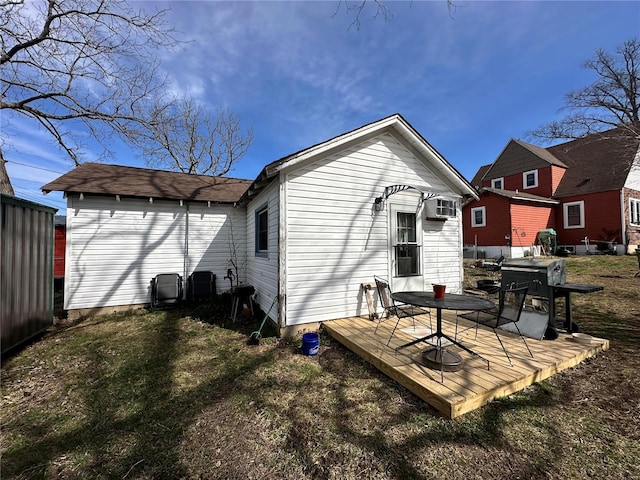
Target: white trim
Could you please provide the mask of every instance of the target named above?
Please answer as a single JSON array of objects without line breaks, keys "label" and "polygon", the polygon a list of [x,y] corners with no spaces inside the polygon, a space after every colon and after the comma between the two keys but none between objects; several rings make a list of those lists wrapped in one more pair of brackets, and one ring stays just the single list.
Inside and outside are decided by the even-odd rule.
[{"label": "white trim", "polygon": [[[424,288],[425,255],[423,223],[422,222],[422,211],[416,211],[412,203],[400,199],[400,202],[390,203],[388,211],[388,240],[389,276],[391,283],[392,290],[420,290]],[[394,246],[400,244],[397,235],[397,217],[399,213],[414,215],[415,219],[416,237],[414,242],[405,242],[408,244],[418,246],[418,262],[419,274],[415,275],[401,276],[397,276],[397,258],[395,257]]]},{"label": "white trim", "polygon": [[[522,176],[523,182],[523,189],[527,189],[534,188],[538,187],[538,170],[536,169],[537,170],[532,170],[524,172],[523,173],[523,178]],[[527,185],[527,177],[530,173],[534,175],[534,184],[532,185]]]},{"label": "white trim", "polygon": [[[504,177],[500,177],[491,180],[491,188],[500,189],[505,189],[504,182]],[[500,182],[500,187],[498,187],[494,184],[497,182]]]},{"label": "white trim", "polygon": [[343,148],[351,142],[360,142],[371,136],[375,136],[385,131],[392,131],[408,145],[426,160],[430,162],[432,168],[438,173],[442,180],[450,183],[460,195],[468,195],[477,200],[479,199],[477,192],[457,170],[442,157],[440,153],[436,150],[400,115],[396,114],[385,118],[311,147],[285,158],[282,162],[270,167],[265,167],[267,176],[271,177],[281,171],[289,170],[293,167],[307,160],[329,154],[339,148]]},{"label": "white trim", "polygon": [[[640,226],[640,199],[630,197],[629,200],[629,221],[630,225],[635,226]],[[637,221],[634,222],[634,216],[633,218],[634,209],[631,205],[635,203],[635,216]]]},{"label": "white trim", "polygon": [[[486,209],[485,205],[480,207],[476,207],[471,209],[471,226],[474,227],[485,227],[486,225]],[[480,223],[476,223],[475,214],[476,211],[481,211],[482,213],[482,222]]]},{"label": "white trim", "polygon": [[[584,201],[580,200],[582,201],[568,202],[563,204],[563,224],[565,229],[577,229],[585,227],[585,216]],[[572,206],[576,206],[576,205],[580,206],[580,221],[579,225],[568,225],[568,208]]]}]

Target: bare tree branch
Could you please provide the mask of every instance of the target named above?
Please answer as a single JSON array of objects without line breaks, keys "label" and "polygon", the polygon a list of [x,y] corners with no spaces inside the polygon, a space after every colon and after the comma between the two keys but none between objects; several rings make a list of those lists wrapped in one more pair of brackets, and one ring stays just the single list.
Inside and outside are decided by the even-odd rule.
[{"label": "bare tree branch", "polygon": [[[335,17],[342,8],[346,11],[347,15],[354,15],[354,19],[348,28],[354,27],[356,30],[360,30],[361,24],[361,19],[366,9],[371,5],[373,11],[372,18],[376,19],[381,16],[385,22],[393,19],[393,13],[387,5],[387,0],[339,0],[337,4],[336,9],[333,16]],[[456,8],[453,0],[446,0],[447,5],[450,17],[453,18]]]},{"label": "bare tree branch", "polygon": [[0,108],[8,115],[17,115],[32,119],[39,123],[77,164],[82,160],[83,134],[74,134],[65,124],[75,120],[74,127],[83,123],[88,132],[108,150],[109,138],[115,134],[122,135],[131,130],[130,124],[145,125],[149,100],[162,95],[166,87],[165,79],[157,75],[156,54],[159,48],[170,49],[178,43],[163,19],[165,10],[150,14],[133,10],[125,0],[40,0],[31,2],[17,1],[3,3],[0,7],[1,48],[0,53]]},{"label": "bare tree branch", "polygon": [[595,82],[579,90],[570,92],[565,95],[565,105],[560,111],[567,112],[566,118],[548,123],[528,133],[528,137],[551,141],[561,139],[575,139],[598,132],[622,126],[627,130],[630,138],[639,139],[640,129],[640,40],[632,38],[616,49],[615,56],[603,50],[597,50],[594,58],[586,61],[582,67],[596,72],[597,78]]},{"label": "bare tree branch", "polygon": [[239,117],[227,112],[220,112],[216,119],[190,100],[179,101],[166,95],[170,91],[168,78],[159,74],[157,52],[164,50],[173,50],[179,44],[172,29],[165,24],[165,9],[149,13],[142,10],[134,10],[126,0],[17,0],[0,3],[0,108],[9,116],[16,115],[35,121],[50,135],[52,139],[77,165],[82,161],[86,138],[90,137],[104,148],[103,155],[109,155],[114,136],[142,149],[149,163],[177,168],[190,173],[208,173],[221,175],[229,171],[233,162],[245,153],[252,141],[252,132],[241,133]]},{"label": "bare tree branch", "polygon": [[201,106],[189,99],[179,99],[170,104],[158,104],[151,117],[148,128],[136,136],[136,143],[143,153],[150,165],[178,170],[186,173],[222,176],[229,172],[234,162],[244,155],[253,141],[253,134],[251,129],[243,133],[239,116],[226,110],[219,110],[214,117]]}]

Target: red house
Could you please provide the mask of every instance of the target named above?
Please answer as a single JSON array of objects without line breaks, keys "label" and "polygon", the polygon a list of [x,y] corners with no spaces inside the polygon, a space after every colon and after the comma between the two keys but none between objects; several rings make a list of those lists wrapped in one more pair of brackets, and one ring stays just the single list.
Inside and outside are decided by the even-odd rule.
[{"label": "red house", "polygon": [[54,278],[59,279],[65,277],[65,261],[66,239],[66,216],[56,215],[54,219]]},{"label": "red house", "polygon": [[554,239],[559,247],[578,253],[615,250],[615,253],[633,253],[640,244],[640,163],[639,138],[623,127],[546,148],[538,147],[522,141],[512,139],[493,163],[480,168],[470,183],[479,190],[480,198],[465,204],[463,208],[464,243],[468,250],[472,248],[484,252],[487,257],[517,257],[541,251],[537,233],[543,230],[556,235]]}]

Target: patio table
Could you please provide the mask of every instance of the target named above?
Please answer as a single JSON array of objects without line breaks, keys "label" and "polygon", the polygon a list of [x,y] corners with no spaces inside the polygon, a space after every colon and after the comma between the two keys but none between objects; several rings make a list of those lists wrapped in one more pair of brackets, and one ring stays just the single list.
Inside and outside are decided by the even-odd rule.
[{"label": "patio table", "polygon": [[458,369],[462,364],[462,358],[457,353],[448,351],[441,341],[444,339],[473,355],[489,363],[486,359],[454,339],[445,334],[442,330],[442,310],[473,311],[488,310],[495,307],[494,303],[486,299],[475,296],[447,293],[443,299],[436,299],[433,292],[420,291],[393,292],[392,297],[395,301],[411,305],[436,309],[437,315],[436,331],[429,335],[414,340],[397,347],[396,351],[403,349],[421,342],[426,342],[433,338],[437,339],[435,346],[426,350],[423,354],[423,358],[429,365],[442,371],[446,370],[450,371]]}]

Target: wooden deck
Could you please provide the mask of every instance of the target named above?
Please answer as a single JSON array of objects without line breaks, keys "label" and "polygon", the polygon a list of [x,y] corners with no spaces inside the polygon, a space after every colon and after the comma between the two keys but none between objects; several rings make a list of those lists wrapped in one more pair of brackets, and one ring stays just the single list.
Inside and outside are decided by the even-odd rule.
[{"label": "wooden deck", "polygon": [[[609,340],[595,339],[590,345],[578,344],[568,334],[560,333],[560,337],[553,341],[526,339],[535,358],[530,357],[522,340],[517,336],[501,331],[500,336],[513,362],[510,366],[492,330],[480,327],[475,338],[475,327],[461,333],[459,331],[474,325],[467,320],[459,319],[458,341],[490,361],[489,370],[486,362],[471,355],[457,347],[448,347],[460,354],[464,360],[463,368],[455,372],[445,372],[442,380],[440,370],[434,370],[422,365],[421,353],[429,346],[423,342],[395,353],[395,347],[415,338],[408,333],[412,327],[411,319],[403,319],[390,344],[385,346],[396,318],[386,319],[374,334],[377,322],[364,317],[352,317],[324,322],[324,327],[329,334],[338,341],[441,412],[445,416],[452,419],[478,408],[496,398],[507,396],[532,384],[543,380],[609,348]],[[455,313],[443,311],[443,331],[453,337],[455,330]],[[419,319],[422,325],[430,325],[427,317]],[[435,327],[435,311],[432,319]]]}]

